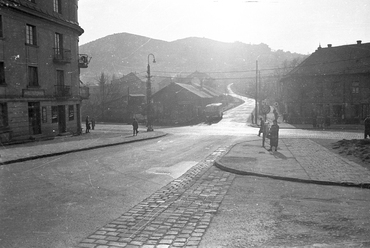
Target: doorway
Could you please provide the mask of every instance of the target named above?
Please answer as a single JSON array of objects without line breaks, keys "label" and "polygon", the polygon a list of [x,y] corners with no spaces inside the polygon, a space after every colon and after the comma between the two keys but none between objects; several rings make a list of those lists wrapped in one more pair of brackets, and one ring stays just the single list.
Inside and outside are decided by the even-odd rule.
[{"label": "doorway", "polygon": [[66,115],[65,106],[63,105],[58,105],[58,116],[59,124],[58,122],[59,133],[63,133],[66,132]]},{"label": "doorway", "polygon": [[28,108],[29,126],[29,131],[30,135],[34,135],[41,134],[41,127],[40,108],[40,102],[29,102],[28,104]]}]

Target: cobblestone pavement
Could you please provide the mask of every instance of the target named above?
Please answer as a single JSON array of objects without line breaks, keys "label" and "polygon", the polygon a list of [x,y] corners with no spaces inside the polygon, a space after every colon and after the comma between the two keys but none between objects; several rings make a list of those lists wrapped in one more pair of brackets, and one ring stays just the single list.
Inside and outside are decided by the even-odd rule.
[{"label": "cobblestone pavement", "polygon": [[299,164],[306,172],[310,179],[315,180],[333,182],[337,182],[366,183],[370,183],[370,171],[363,167],[331,152],[324,147],[309,139],[283,139],[281,140],[296,159]]},{"label": "cobblestone pavement", "polygon": [[156,247],[160,248],[169,247],[197,247],[210,224],[231,184],[236,175],[226,172],[224,172],[212,166],[215,160],[224,154],[228,148],[224,147],[218,149],[207,158],[204,162],[200,162],[179,178],[173,181],[166,186],[162,188],[121,216],[93,233],[79,243],[78,247],[101,248],[126,247]]}]

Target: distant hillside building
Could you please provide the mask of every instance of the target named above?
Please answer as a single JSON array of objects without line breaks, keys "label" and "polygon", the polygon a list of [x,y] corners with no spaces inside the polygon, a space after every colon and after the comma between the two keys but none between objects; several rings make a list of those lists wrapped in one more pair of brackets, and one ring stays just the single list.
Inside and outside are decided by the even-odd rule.
[{"label": "distant hillside building", "polygon": [[176,77],[174,81],[154,94],[153,98],[155,122],[161,124],[185,123],[202,121],[205,117],[204,109],[207,104],[219,102],[223,103],[224,99],[223,94],[205,86],[201,80],[195,74],[191,74],[192,76],[180,79],[182,83],[176,82]]},{"label": "distant hillside building", "polygon": [[286,112],[288,115],[291,123],[309,123],[318,116],[328,120],[331,123],[360,123],[370,112],[370,43],[363,43],[357,40],[357,44],[339,46],[335,47],[329,44],[326,48],[319,47],[315,52],[289,73],[279,82],[281,99]]},{"label": "distant hillside building", "polygon": [[0,0],[0,7],[0,142],[7,142],[12,140],[34,138],[41,136],[52,136],[60,133],[69,132],[76,133],[80,132],[81,124],[80,108],[82,100],[88,97],[87,88],[82,88],[81,92],[86,94],[80,94],[80,83],[79,76],[80,68],[87,68],[89,57],[85,55],[79,55],[78,46],[79,36],[83,33],[83,29],[78,25],[77,12],[78,8],[76,0]]}]

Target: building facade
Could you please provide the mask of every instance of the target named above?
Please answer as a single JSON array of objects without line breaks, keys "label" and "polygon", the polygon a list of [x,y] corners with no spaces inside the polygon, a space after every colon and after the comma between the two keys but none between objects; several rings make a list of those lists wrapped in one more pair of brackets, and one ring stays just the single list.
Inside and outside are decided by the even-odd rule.
[{"label": "building facade", "polygon": [[335,47],[329,44],[327,48],[319,48],[305,60],[284,77],[279,83],[280,97],[284,109],[279,110],[288,114],[288,121],[292,123],[310,123],[315,119],[327,120],[327,124],[336,123],[361,123],[366,116],[370,114],[370,43],[363,43],[357,40],[357,44],[339,46]]},{"label": "building facade", "polygon": [[16,140],[35,138],[39,136],[52,136],[67,132],[74,133],[79,133],[81,129],[80,107],[83,99],[88,97],[87,87],[81,88],[79,77],[80,69],[88,66],[89,59],[87,55],[80,55],[78,51],[79,36],[84,32],[78,23],[78,0],[0,0],[0,138],[1,142]]}]

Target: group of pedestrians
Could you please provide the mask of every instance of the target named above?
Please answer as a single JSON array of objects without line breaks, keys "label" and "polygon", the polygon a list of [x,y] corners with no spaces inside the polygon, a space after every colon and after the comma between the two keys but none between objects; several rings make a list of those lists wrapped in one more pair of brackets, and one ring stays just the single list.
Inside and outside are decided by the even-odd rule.
[{"label": "group of pedestrians", "polygon": [[[278,118],[278,114],[276,110],[275,108],[273,112],[274,114],[274,118],[273,123],[269,129],[268,125],[262,117],[260,119],[260,128],[258,134],[259,137],[262,133],[263,135],[263,139],[264,139],[267,137],[270,141],[270,149],[267,151],[277,151],[278,146],[279,132],[279,126],[277,122]],[[263,147],[264,145],[264,140],[263,141]]]},{"label": "group of pedestrians", "polygon": [[87,115],[85,121],[86,129],[85,133],[90,133],[90,129],[94,130],[95,126],[95,120],[93,117],[90,121],[89,115],[88,117]]}]

